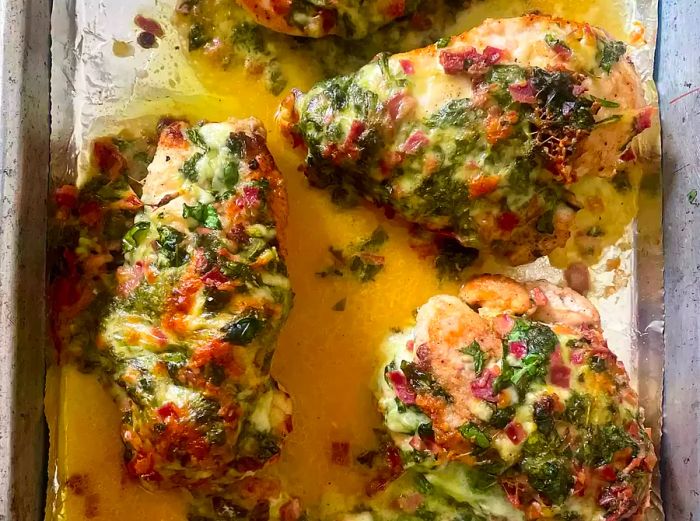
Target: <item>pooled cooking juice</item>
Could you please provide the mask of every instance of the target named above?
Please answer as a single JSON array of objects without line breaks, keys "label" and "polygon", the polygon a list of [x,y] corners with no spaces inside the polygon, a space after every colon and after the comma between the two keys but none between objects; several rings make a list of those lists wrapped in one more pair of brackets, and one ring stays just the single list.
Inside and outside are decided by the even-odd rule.
[{"label": "pooled cooking juice", "polygon": [[[435,258],[405,225],[386,218],[381,211],[363,206],[341,210],[325,192],[311,188],[299,168],[301,157],[281,136],[274,119],[279,102],[293,88],[307,89],[330,71],[326,44],[308,46],[290,38],[276,37],[273,56],[267,47],[255,62],[193,53],[189,60],[198,82],[196,93],[181,85],[162,85],[174,93],[164,100],[129,100],[131,114],[152,132],[159,116],[184,117],[193,122],[257,116],[267,129],[269,148],[286,180],[289,200],[286,258],[295,298],[292,313],[281,335],[271,371],[293,398],[293,431],[284,444],[280,458],[262,472],[279,478],[291,495],[299,497],[311,513],[343,512],[362,502],[371,471],[355,459],[378,445],[374,430],[381,425],[371,388],[380,360],[379,346],[390,331],[409,325],[415,309],[436,293],[456,294],[460,281],[435,267]],[[47,413],[51,427],[51,454],[59,493],[50,498],[46,518],[66,520],[186,520],[187,493],[180,491],[148,491],[127,477],[123,467],[123,448],[119,435],[120,411],[94,373],[85,373],[70,364],[50,368],[47,387]],[[577,215],[575,229],[567,245],[550,255],[550,262],[561,269],[576,261],[595,262],[604,248],[617,242],[635,215],[640,169],[634,166],[616,183],[588,176],[572,189],[585,207]],[[600,26],[620,40],[631,41],[625,19],[626,3],[615,0],[593,0],[589,2],[480,0],[453,16],[440,36],[456,34],[481,23],[485,18],[514,17],[534,10]],[[339,266],[336,251],[360,251],[367,241],[382,236],[360,267]],[[224,32],[229,31],[230,1],[199,0]],[[183,47],[192,39],[192,23],[176,15],[174,27],[167,13],[161,21],[167,32],[180,30]],[[507,269],[491,259],[480,259],[459,276],[463,280],[469,273],[503,271]],[[349,463],[333,457],[333,446],[349,446]],[[153,51],[153,65],[167,55],[165,42]],[[333,59],[344,58],[341,51]]]}]

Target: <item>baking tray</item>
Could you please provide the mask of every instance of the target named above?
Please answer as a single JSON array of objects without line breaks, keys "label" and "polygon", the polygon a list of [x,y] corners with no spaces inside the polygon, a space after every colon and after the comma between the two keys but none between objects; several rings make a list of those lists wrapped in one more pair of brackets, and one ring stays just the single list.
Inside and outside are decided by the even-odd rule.
[{"label": "baking tray", "polygon": [[[46,430],[43,420],[45,317],[44,285],[46,222],[46,197],[49,175],[49,22],[52,5],[46,0],[4,0],[0,6],[0,64],[2,71],[0,94],[0,230],[0,364],[0,520],[42,520],[46,473]],[[662,463],[663,493],[669,521],[700,518],[700,461],[700,413],[697,342],[699,338],[697,286],[700,269],[700,248],[694,240],[700,231],[692,220],[700,211],[692,202],[692,191],[699,188],[700,91],[699,40],[695,25],[700,16],[700,2],[693,0],[664,0],[661,7],[660,40],[657,59],[657,75],[664,132],[664,217],[666,272],[666,391]],[[637,283],[632,296],[639,314],[636,323],[645,325],[635,333],[637,343],[650,355],[639,360],[641,375],[645,365],[658,367],[664,318],[659,300],[663,274],[658,212],[650,211],[638,222],[636,251]],[[642,401],[654,403],[659,387],[640,382]],[[70,107],[54,107],[54,113],[70,115]],[[70,26],[61,29],[70,34]]]}]

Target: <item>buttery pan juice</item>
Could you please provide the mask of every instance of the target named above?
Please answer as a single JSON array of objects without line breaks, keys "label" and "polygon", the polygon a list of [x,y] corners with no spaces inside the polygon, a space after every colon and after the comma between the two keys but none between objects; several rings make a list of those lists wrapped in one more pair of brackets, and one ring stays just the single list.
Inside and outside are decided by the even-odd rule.
[{"label": "buttery pan juice", "polygon": [[[456,294],[460,282],[437,271],[434,256],[426,252],[403,224],[385,218],[381,212],[362,206],[340,210],[323,191],[311,188],[299,169],[301,157],[280,134],[274,118],[280,102],[292,87],[307,89],[325,75],[322,67],[307,58],[324,50],[275,44],[276,66],[285,78],[284,89],[268,88],[264,75],[251,74],[250,62],[234,61],[224,64],[195,53],[190,62],[200,84],[195,95],[175,84],[175,94],[161,100],[129,100],[129,115],[148,123],[151,134],[160,115],[212,121],[253,116],[261,120],[267,130],[267,144],[286,180],[289,202],[289,217],[286,235],[286,260],[295,296],[293,311],[282,331],[271,371],[292,397],[294,430],[284,443],[279,460],[266,467],[262,475],[279,477],[286,490],[314,514],[346,511],[363,501],[371,470],[356,461],[362,454],[376,448],[380,419],[371,389],[380,363],[379,346],[390,331],[409,325],[417,307],[438,293]],[[83,372],[69,363],[49,369],[47,388],[47,415],[51,429],[52,480],[56,493],[50,494],[46,518],[65,520],[186,520],[188,494],[179,490],[148,491],[127,477],[123,464],[123,448],[119,435],[120,412],[96,374]],[[628,170],[627,190],[617,190],[607,181],[586,178],[575,190],[583,205],[567,247],[554,251],[549,260],[561,269],[576,261],[593,261],[602,248],[616,242],[636,213],[636,188],[641,174],[636,166]],[[621,40],[629,40],[623,15],[625,6],[618,0],[581,2],[548,0],[517,1],[481,0],[460,12],[445,28],[445,35],[457,34],[489,18],[508,17],[536,11],[599,25]],[[226,19],[232,15],[224,1],[201,0],[227,32]],[[507,270],[491,259],[481,259],[462,274]],[[337,252],[358,256],[363,263],[355,269],[339,264]],[[165,11],[161,21],[168,31],[180,31],[185,42],[192,27],[175,29],[168,21],[172,11]],[[598,238],[604,213],[617,217],[605,220],[605,237],[591,246],[589,238]],[[154,52],[153,62],[167,55],[164,44]],[[347,447],[347,458],[333,457],[337,447]]]}]

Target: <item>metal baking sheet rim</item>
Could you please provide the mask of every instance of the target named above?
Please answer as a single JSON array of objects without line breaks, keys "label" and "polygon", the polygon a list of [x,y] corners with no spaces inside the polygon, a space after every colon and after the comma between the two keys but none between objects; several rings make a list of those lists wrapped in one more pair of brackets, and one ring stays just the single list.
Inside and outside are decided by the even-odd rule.
[{"label": "metal baking sheet rim", "polygon": [[[45,250],[43,240],[25,241],[26,237],[44,238],[46,231],[46,187],[48,179],[48,128],[49,66],[47,37],[51,8],[49,0],[5,0],[0,7],[0,61],[3,77],[0,93],[0,135],[2,176],[0,180],[0,208],[2,219],[0,235],[0,329],[8,347],[0,352],[0,519],[40,519],[46,480],[46,430],[42,420],[43,408],[44,356],[36,347],[45,343],[44,301],[40,298],[41,312],[37,308],[37,300],[29,295],[44,295]],[[663,368],[663,262],[660,223],[639,220],[634,238],[636,274],[634,297],[638,314],[635,320],[638,347],[649,350],[649,356],[640,359],[640,375],[644,368]],[[75,159],[71,146],[72,133],[60,132],[72,127],[72,114],[62,102],[60,112],[67,115],[68,128],[56,120],[58,104],[54,104],[54,121],[52,141],[52,172],[67,172],[67,162]],[[63,76],[66,64],[75,65],[72,47],[63,47],[53,39],[54,64],[61,63],[52,72],[63,77],[53,84],[52,97],[70,103],[72,83],[70,76]],[[53,22],[67,14],[61,36],[69,41],[76,36],[73,1],[54,4]],[[638,18],[655,35],[656,7],[654,1],[638,3]],[[661,400],[660,388],[649,390],[656,402]],[[644,398],[647,388],[641,385],[642,402],[649,403]],[[653,59],[653,46],[645,51],[652,54],[641,59]],[[651,79],[651,68],[646,68],[645,77]],[[660,426],[660,413],[653,426]],[[29,316],[33,321],[30,328],[27,323]]]}]

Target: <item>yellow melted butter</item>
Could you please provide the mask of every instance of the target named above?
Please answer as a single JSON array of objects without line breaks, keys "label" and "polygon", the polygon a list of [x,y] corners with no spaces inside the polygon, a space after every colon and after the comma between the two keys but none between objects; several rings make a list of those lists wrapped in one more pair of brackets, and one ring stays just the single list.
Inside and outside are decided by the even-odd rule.
[{"label": "yellow melted butter", "polygon": [[[155,115],[167,114],[187,117],[193,121],[255,116],[268,128],[268,145],[286,179],[290,205],[287,233],[287,261],[295,295],[294,308],[280,338],[272,371],[294,399],[294,430],[284,445],[281,458],[266,469],[265,474],[282,477],[291,494],[300,496],[307,507],[325,512],[340,510],[363,492],[369,474],[360,466],[341,467],[331,463],[330,448],[332,441],[349,441],[353,458],[376,444],[372,428],[380,426],[371,386],[380,363],[379,346],[390,329],[410,324],[414,309],[439,292],[455,293],[457,283],[438,281],[431,259],[422,259],[410,246],[407,230],[369,209],[337,210],[323,191],[311,189],[298,169],[300,157],[286,145],[273,122],[280,97],[274,97],[241,70],[215,71],[197,60],[192,64],[209,95],[136,103],[135,113]],[[186,494],[175,491],[149,492],[127,478],[123,471],[118,409],[95,375],[84,375],[69,365],[49,371],[47,387],[47,415],[51,429],[51,458],[59,485],[74,476],[86,476],[85,489],[78,492],[64,485],[55,496],[50,492],[47,518],[67,520],[185,520]],[[488,0],[477,2],[459,17],[449,33],[457,33],[481,22],[484,18],[513,16],[536,10],[599,25],[620,39],[625,37],[624,3],[616,0],[552,1]],[[575,219],[580,230],[599,225],[613,243],[636,213],[634,190],[623,196],[599,179],[584,179],[575,191],[586,207]],[[363,284],[343,278],[320,278],[315,274],[330,264],[329,245],[342,247],[370,234],[381,223],[390,238],[381,250],[387,263],[374,282]],[[317,80],[309,66],[291,52],[282,61],[291,87],[307,88]],[[554,252],[550,260],[560,268],[581,257],[573,236],[567,248]],[[490,260],[473,271],[502,269]],[[596,201],[604,201],[607,219],[604,224]],[[333,311],[333,305],[346,298],[345,311]],[[633,186],[638,176],[632,171]]]}]

